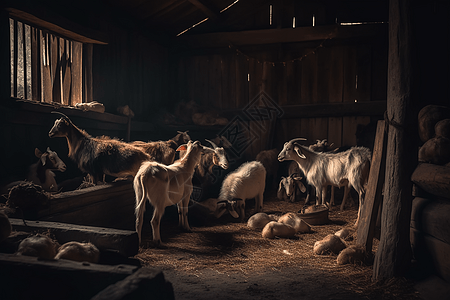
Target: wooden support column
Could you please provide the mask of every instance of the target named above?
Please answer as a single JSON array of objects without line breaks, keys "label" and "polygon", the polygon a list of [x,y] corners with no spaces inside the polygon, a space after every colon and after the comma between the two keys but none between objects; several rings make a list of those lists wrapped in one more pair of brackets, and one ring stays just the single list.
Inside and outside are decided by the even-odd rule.
[{"label": "wooden support column", "polygon": [[417,110],[414,105],[413,78],[414,64],[412,52],[413,46],[411,19],[411,12],[414,1],[404,0],[391,0],[389,4],[389,43],[388,76],[387,111],[386,120],[389,127],[388,134],[384,196],[381,220],[381,235],[373,269],[373,281],[383,281],[398,276],[403,276],[410,266],[411,257],[410,234],[410,224],[412,201],[412,187],[411,176],[417,164]]}]

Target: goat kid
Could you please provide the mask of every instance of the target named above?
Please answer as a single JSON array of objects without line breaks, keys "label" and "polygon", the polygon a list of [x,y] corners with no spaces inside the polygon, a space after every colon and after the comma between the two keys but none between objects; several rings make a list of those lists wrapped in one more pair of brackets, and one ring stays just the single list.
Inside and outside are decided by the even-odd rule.
[{"label": "goat kid", "polygon": [[214,152],[213,149],[203,146],[198,141],[194,142],[189,141],[187,145],[182,145],[178,147],[177,151],[186,150],[185,156],[168,166],[155,162],[147,161],[142,164],[134,179],[134,187],[136,199],[135,216],[136,214],[136,230],[141,243],[141,237],[142,225],[145,209],[146,199],[154,206],[154,211],[151,223],[153,239],[156,245],[161,245],[160,228],[160,222],[165,208],[170,205],[177,204],[179,216],[179,225],[187,231],[191,231],[188,221],[188,207],[190,196],[193,190],[192,181],[195,166],[199,163],[202,153]]},{"label": "goat kid", "polygon": [[37,148],[35,148],[35,156],[40,159],[35,163],[30,166],[28,171],[27,180],[41,186],[46,191],[51,192],[55,192],[59,189],[55,179],[55,174],[53,171],[57,170],[63,172],[66,170],[66,166],[64,162],[60,159],[56,152],[53,151],[48,147],[46,151],[42,152]]},{"label": "goat kid", "polygon": [[297,200],[298,190],[300,190],[304,194],[307,190],[305,186],[301,181],[303,178],[294,173],[286,177],[282,177],[280,181],[277,196],[278,199],[283,200],[290,202],[294,202]]},{"label": "goat kid", "polygon": [[139,148],[118,140],[105,137],[100,137],[94,138],[84,131],[75,126],[69,118],[63,114],[55,111],[55,112],[63,116],[57,120],[49,132],[49,138],[60,137],[65,137],[67,141],[69,150],[68,157],[78,164],[78,168],[92,176],[95,184],[102,179],[103,174],[109,175],[117,177],[135,176],[143,162],[151,159],[148,155]]},{"label": "goat kid", "polygon": [[305,175],[309,184],[310,184],[316,189],[316,205],[321,200],[323,205],[326,205],[323,190],[327,185],[340,187],[346,185],[355,188],[359,195],[359,206],[358,217],[355,226],[358,224],[363,201],[364,187],[368,179],[371,156],[370,150],[363,147],[353,147],[346,151],[337,153],[327,152],[323,153],[319,153],[312,151],[308,148],[297,143],[305,138],[296,138],[284,144],[283,150],[278,154],[278,161],[292,160],[296,161],[299,167]]}]

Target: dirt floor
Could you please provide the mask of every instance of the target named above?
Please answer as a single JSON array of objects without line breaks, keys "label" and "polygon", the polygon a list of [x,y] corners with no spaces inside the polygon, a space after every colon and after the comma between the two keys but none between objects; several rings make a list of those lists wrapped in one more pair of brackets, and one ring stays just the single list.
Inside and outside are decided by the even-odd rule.
[{"label": "dirt floor", "polygon": [[[165,248],[156,248],[151,246],[151,229],[148,220],[144,223],[142,248],[137,256],[143,266],[162,269],[166,279],[172,283],[177,300],[188,299],[315,299],[423,299],[415,289],[413,279],[397,278],[383,284],[371,282],[372,266],[360,265],[337,265],[336,261],[337,255],[315,255],[312,250],[315,242],[345,227],[352,227],[357,217],[357,208],[348,207],[342,213],[336,205],[329,213],[329,223],[325,225],[313,226],[311,233],[297,235],[292,239],[264,239],[260,232],[249,229],[246,223],[238,223],[228,215],[218,219],[209,219],[201,226],[191,223],[192,233],[183,232],[179,229],[175,218],[166,217],[161,224],[161,235]],[[267,196],[264,201],[264,212],[279,215],[289,212],[297,212],[302,203],[290,203],[278,200],[273,196]],[[251,216],[253,209],[251,203],[247,208],[247,215]],[[349,246],[355,243],[354,239],[346,242]],[[374,240],[374,252],[379,241]]]}]

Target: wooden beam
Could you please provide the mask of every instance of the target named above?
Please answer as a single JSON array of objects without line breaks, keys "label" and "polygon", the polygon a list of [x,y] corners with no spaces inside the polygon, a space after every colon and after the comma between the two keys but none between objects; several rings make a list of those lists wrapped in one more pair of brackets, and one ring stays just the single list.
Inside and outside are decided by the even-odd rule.
[{"label": "wooden beam", "polygon": [[[297,105],[289,105],[279,107],[284,113],[277,119],[290,119],[305,118],[328,117],[360,116],[382,116],[386,110],[386,101],[369,101],[367,102],[356,102],[358,103],[350,102],[332,103]],[[228,117],[232,117],[237,114],[240,110],[230,110],[228,111],[223,111],[224,115]]]},{"label": "wooden beam", "polygon": [[106,35],[98,31],[88,28],[82,26],[72,22],[58,15],[50,14],[42,10],[37,11],[33,11],[33,14],[25,11],[14,8],[6,8],[6,9],[11,17],[17,18],[25,22],[51,31],[57,34],[70,39],[84,43],[101,44],[107,44],[107,40]]},{"label": "wooden beam", "polygon": [[25,222],[21,219],[9,218],[10,222],[14,230],[19,231],[31,232],[35,233],[37,232],[44,233],[48,231],[52,233],[57,240],[61,245],[68,242],[73,241],[84,242],[89,241],[95,245],[98,249],[103,250],[114,249],[126,257],[134,256],[138,253],[139,247],[139,243],[137,233],[134,231],[123,230],[110,228],[90,226],[79,225],[55,222],[36,221],[26,220]]},{"label": "wooden beam", "polygon": [[334,25],[328,26],[300,27],[296,28],[278,29],[256,30],[233,32],[226,32],[192,35],[182,35],[176,39],[182,43],[191,48],[226,47],[232,46],[254,45],[280,43],[305,42],[309,41],[329,39],[337,39],[352,38],[377,35],[386,33],[388,28],[387,24],[381,23],[379,24],[373,24],[345,26]]},{"label": "wooden beam", "polygon": [[76,262],[64,259],[54,260],[41,260],[36,257],[0,253],[0,287],[2,291],[2,299],[90,299],[104,289],[113,284],[128,277],[136,271],[139,267],[127,265],[111,265],[92,264],[84,262]]},{"label": "wooden beam", "polygon": [[386,160],[386,177],[382,212],[381,217],[381,234],[373,268],[373,281],[384,281],[396,277],[404,276],[410,268],[412,254],[410,240],[410,224],[412,201],[412,187],[411,176],[417,164],[418,143],[417,132],[417,123],[418,105],[422,100],[414,87],[415,62],[413,52],[415,48],[412,37],[415,32],[412,23],[412,10],[413,2],[405,0],[390,0],[389,5],[389,50],[387,108],[386,119],[389,126]]},{"label": "wooden beam", "polygon": [[210,5],[205,5],[202,1],[196,0],[187,0],[199,9],[208,16],[211,20],[215,20],[219,18],[219,13],[216,12],[216,10],[208,6]]}]

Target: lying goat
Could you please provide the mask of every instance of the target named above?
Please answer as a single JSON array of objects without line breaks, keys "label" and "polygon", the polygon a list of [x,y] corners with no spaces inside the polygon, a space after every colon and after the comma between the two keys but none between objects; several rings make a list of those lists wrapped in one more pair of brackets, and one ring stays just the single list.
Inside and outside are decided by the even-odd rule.
[{"label": "lying goat", "polygon": [[284,200],[289,202],[293,202],[297,201],[298,191],[299,190],[303,193],[307,192],[306,191],[306,187],[302,182],[302,177],[297,176],[297,174],[292,174],[287,177],[282,177],[280,181],[279,186],[277,193],[277,198],[281,200]]},{"label": "lying goat", "polygon": [[265,186],[266,171],[261,162],[255,161],[251,161],[243,164],[236,170],[226,176],[222,184],[222,185],[217,203],[226,202],[229,213],[235,218],[240,218],[241,222],[245,219],[245,200],[255,198],[255,208],[256,212],[261,212],[263,207],[263,197]]},{"label": "lying goat", "polygon": [[105,137],[92,137],[86,132],[76,127],[68,117],[63,114],[58,112],[54,112],[62,115],[62,117],[56,120],[55,123],[49,132],[49,137],[65,137],[67,141],[69,150],[68,156],[77,163],[79,169],[91,175],[95,184],[102,179],[103,174],[119,177],[134,176],[137,172],[143,161],[151,160],[149,156],[139,148],[118,140]]},{"label": "lying goat", "polygon": [[63,172],[66,170],[66,166],[62,160],[58,156],[56,152],[50,150],[49,146],[46,151],[42,152],[37,148],[35,148],[35,154],[39,159],[38,161],[30,166],[28,171],[27,180],[41,186],[45,191],[54,192],[58,190],[58,186],[55,179],[55,175],[53,171],[57,170]]},{"label": "lying goat", "polygon": [[146,202],[147,198],[154,208],[154,212],[151,222],[153,236],[153,240],[157,245],[161,244],[160,231],[160,221],[166,207],[175,204],[178,206],[179,220],[179,225],[183,227],[186,231],[191,231],[188,221],[188,207],[190,196],[193,190],[192,183],[192,178],[195,166],[199,163],[202,154],[215,151],[210,148],[202,146],[199,141],[193,142],[189,141],[187,145],[181,145],[177,150],[186,150],[185,156],[168,166],[155,162],[147,161],[142,164],[134,179],[134,187],[136,199],[135,216],[136,214],[136,229],[140,243],[141,237],[142,225]]},{"label": "lying goat", "polygon": [[362,147],[353,147],[346,151],[338,153],[329,152],[321,153],[312,151],[308,148],[297,143],[300,140],[306,140],[303,138],[296,138],[284,144],[283,150],[278,154],[278,161],[292,160],[296,161],[299,167],[305,175],[309,184],[310,184],[316,189],[316,203],[318,206],[320,199],[325,205],[325,197],[323,190],[328,185],[340,187],[346,185],[355,188],[359,195],[359,208],[358,217],[356,224],[358,223],[363,200],[364,186],[368,179],[370,164],[371,154],[369,149]]}]

